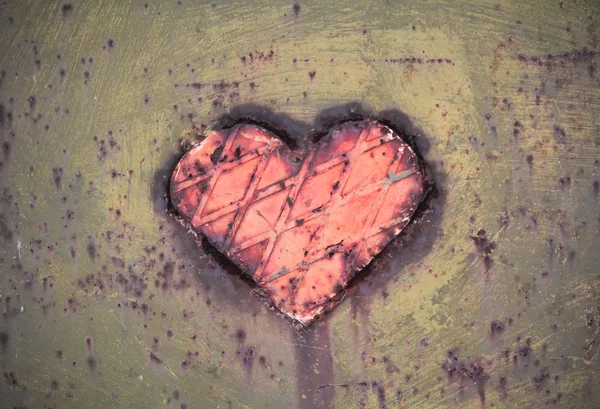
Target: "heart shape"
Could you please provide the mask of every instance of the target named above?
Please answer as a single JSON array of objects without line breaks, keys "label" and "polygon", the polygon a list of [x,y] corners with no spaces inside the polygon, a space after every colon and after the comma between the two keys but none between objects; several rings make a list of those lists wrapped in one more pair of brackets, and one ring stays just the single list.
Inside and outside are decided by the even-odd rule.
[{"label": "heart shape", "polygon": [[333,129],[317,143],[307,143],[308,148],[299,155],[268,130],[253,124],[240,124],[228,129],[209,133],[206,138],[187,152],[177,165],[171,177],[170,192],[172,202],[197,233],[201,233],[217,248],[254,280],[279,310],[306,325],[318,315],[335,304],[341,291],[355,274],[366,265],[407,225],[424,195],[424,176],[414,151],[392,130],[379,122],[368,120],[344,123]]}]

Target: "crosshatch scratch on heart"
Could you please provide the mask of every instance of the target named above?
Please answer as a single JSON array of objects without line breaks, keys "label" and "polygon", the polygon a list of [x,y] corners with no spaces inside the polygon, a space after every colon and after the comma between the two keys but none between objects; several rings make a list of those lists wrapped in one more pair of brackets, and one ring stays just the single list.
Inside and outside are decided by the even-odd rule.
[{"label": "crosshatch scratch on heart", "polygon": [[341,300],[340,294],[352,277],[372,260],[408,223],[425,195],[423,170],[415,152],[396,132],[376,120],[347,121],[333,128],[317,143],[308,142],[302,152],[292,152],[286,144],[266,128],[253,124],[243,123],[226,130],[213,131],[200,143],[190,149],[179,162],[172,175],[170,191],[172,203],[196,232],[202,234],[256,283],[279,310],[306,325]]}]

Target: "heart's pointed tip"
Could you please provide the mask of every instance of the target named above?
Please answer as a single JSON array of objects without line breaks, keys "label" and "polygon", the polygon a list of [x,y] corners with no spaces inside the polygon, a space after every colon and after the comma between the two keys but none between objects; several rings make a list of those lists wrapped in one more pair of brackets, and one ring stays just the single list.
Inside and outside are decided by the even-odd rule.
[{"label": "heart's pointed tip", "polygon": [[296,314],[292,314],[294,315],[290,315],[290,316],[293,320],[301,325],[301,328],[305,329],[310,327],[311,326],[317,321],[321,318],[321,314],[308,314],[304,315]]},{"label": "heart's pointed tip", "polygon": [[299,323],[302,327],[302,328],[306,328],[315,320],[311,319],[302,319],[298,317],[293,317],[294,320]]}]

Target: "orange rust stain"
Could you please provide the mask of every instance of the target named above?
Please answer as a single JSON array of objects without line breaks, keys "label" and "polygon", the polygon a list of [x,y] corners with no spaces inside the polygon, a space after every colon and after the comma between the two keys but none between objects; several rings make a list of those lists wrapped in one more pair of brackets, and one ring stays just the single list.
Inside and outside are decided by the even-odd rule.
[{"label": "orange rust stain", "polygon": [[317,144],[309,144],[300,161],[281,140],[267,130],[257,125],[241,124],[225,131],[212,132],[182,158],[172,175],[170,192],[173,203],[181,214],[220,251],[225,254],[258,284],[281,311],[305,325],[334,305],[351,278],[406,226],[424,196],[424,177],[414,152],[399,136],[386,126],[376,121],[345,122],[334,129]]}]

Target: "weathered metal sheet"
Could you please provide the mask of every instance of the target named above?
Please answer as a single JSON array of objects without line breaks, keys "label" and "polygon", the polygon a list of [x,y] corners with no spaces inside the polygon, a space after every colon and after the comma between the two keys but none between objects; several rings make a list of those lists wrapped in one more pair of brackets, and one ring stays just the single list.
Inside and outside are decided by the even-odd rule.
[{"label": "weathered metal sheet", "polygon": [[[597,2],[374,2],[311,2],[235,1],[218,3],[121,1],[71,2],[8,1],[0,4],[0,189],[0,325],[1,407],[108,408],[252,408],[541,407],[594,408],[600,405],[598,378],[600,315],[599,243],[600,137]],[[289,140],[322,133],[342,121],[374,118],[414,136],[411,142],[430,166],[436,189],[414,220],[355,280],[340,305],[304,330],[257,298],[243,274],[177,223],[167,202],[168,178],[187,146],[202,135],[249,117]]]}]

